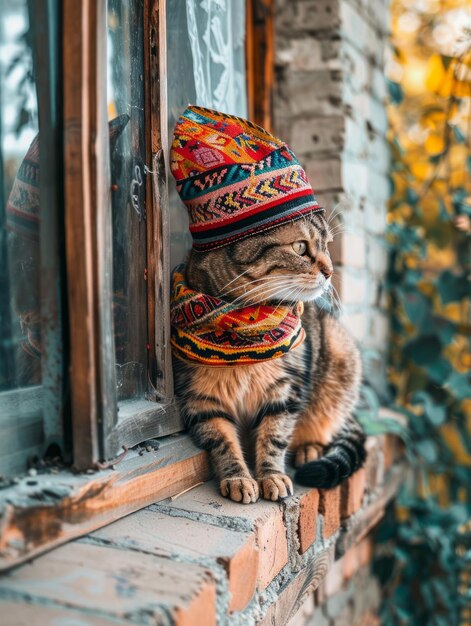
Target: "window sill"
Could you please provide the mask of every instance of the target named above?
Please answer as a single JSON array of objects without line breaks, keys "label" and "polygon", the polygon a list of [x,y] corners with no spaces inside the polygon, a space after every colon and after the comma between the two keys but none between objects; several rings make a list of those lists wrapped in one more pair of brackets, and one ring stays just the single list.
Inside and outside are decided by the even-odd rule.
[{"label": "window sill", "polygon": [[[0,604],[16,623],[23,623],[30,614],[35,623],[46,624],[55,619],[128,624],[144,621],[201,624],[286,624],[298,611],[312,590],[316,589],[316,604],[320,604],[342,586],[343,581],[368,562],[370,552],[365,537],[382,517],[386,505],[394,496],[404,478],[405,465],[399,441],[390,435],[368,439],[369,456],[365,467],[334,490],[326,491],[297,487],[294,495],[279,503],[261,501],[247,507],[221,498],[214,482],[199,486],[178,498],[153,505],[54,551],[0,578]],[[51,580],[44,580],[44,572],[54,572]]]},{"label": "window sill", "polygon": [[75,474],[70,471],[25,476],[16,484],[0,491],[0,572],[54,547],[106,525],[126,515],[151,504],[179,493],[209,479],[210,472],[207,454],[194,446],[187,434],[168,436],[161,440],[159,449],[141,454],[134,450],[129,450],[125,457],[112,469],[101,470],[91,474]]}]

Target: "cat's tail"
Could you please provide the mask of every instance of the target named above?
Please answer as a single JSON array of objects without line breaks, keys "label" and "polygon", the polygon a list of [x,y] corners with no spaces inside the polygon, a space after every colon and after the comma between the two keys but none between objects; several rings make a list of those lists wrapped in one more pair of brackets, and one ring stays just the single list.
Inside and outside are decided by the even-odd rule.
[{"label": "cat's tail", "polygon": [[362,466],[366,458],[365,442],[366,438],[361,426],[352,418],[338,433],[327,448],[324,455],[317,460],[308,462],[297,469],[295,475],[295,481],[299,484],[304,486],[328,489],[335,487],[351,475]]}]

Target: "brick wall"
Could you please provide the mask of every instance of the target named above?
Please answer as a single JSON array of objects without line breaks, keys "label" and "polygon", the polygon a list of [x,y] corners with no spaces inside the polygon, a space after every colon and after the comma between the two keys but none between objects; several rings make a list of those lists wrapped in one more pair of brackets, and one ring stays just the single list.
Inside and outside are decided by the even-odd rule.
[{"label": "brick wall", "polygon": [[275,0],[275,53],[276,75],[274,99],[274,124],[276,132],[288,142],[307,170],[317,196],[330,215],[337,205],[339,214],[332,223],[343,223],[344,231],[338,235],[332,249],[336,268],[336,285],[343,303],[344,322],[366,350],[375,367],[370,367],[372,380],[379,389],[384,388],[384,355],[387,343],[388,330],[383,285],[387,259],[384,236],[389,185],[388,181],[389,153],[386,139],[387,121],[384,103],[386,90],[383,68],[383,58],[387,37],[389,14],[387,0]]}]

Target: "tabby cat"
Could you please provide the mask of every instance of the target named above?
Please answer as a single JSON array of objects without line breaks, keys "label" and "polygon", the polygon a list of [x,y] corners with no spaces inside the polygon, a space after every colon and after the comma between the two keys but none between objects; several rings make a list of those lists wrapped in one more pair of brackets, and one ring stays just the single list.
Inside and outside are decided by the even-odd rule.
[{"label": "tabby cat", "polygon": [[281,357],[263,362],[233,367],[211,367],[174,358],[176,390],[185,423],[197,445],[209,451],[219,481],[221,494],[241,503],[255,502],[259,498],[276,501],[293,493],[292,482],[285,469],[287,450],[292,451],[296,468],[295,481],[303,485],[331,489],[359,468],[365,460],[364,433],[352,415],[358,396],[361,374],[360,357],[355,343],[339,322],[316,305],[316,299],[329,290],[333,269],[327,245],[332,239],[329,227],[322,213],[312,213],[305,217],[217,248],[204,251],[192,250],[186,264],[186,282],[190,288],[226,301],[248,305],[262,302],[303,307],[302,323],[306,336],[304,342]]}]

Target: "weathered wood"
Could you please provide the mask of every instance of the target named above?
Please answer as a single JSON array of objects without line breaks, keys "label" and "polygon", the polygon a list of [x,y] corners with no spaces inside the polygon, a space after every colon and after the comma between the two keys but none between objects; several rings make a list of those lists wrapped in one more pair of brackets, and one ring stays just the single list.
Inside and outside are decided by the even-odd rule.
[{"label": "weathered wood", "polygon": [[272,123],[272,95],[274,83],[274,0],[247,0],[246,7],[246,69],[249,118],[266,129],[271,131]]},{"label": "weathered wood", "polygon": [[166,436],[182,430],[180,415],[176,403],[172,402],[165,404],[148,400],[130,400],[119,403],[118,411],[118,422],[107,438],[108,449],[114,451],[111,455],[116,455],[123,446],[132,447],[145,440],[153,438]]},{"label": "weathered wood", "polygon": [[144,65],[146,140],[146,159],[150,166],[145,171],[146,191],[147,266],[144,274],[147,284],[148,319],[147,400],[119,401],[117,422],[104,434],[105,452],[107,457],[117,454],[123,445],[130,447],[148,438],[161,437],[183,430],[183,424],[173,397],[172,365],[170,343],[170,310],[169,223],[167,189],[166,153],[167,149],[166,64],[165,0],[154,0],[144,3]]},{"label": "weathered wood", "polygon": [[111,332],[111,237],[109,218],[109,151],[106,112],[106,82],[103,67],[106,63],[106,56],[103,52],[106,41],[106,3],[88,0],[78,3],[73,0],[65,0],[63,4],[63,56],[65,191],[65,205],[71,372],[71,397],[74,463],[80,469],[89,467],[102,456],[98,430],[99,424],[109,427],[116,415],[114,373],[114,342]]},{"label": "weathered wood", "polygon": [[[145,21],[147,29],[145,40],[145,58],[148,87],[146,102],[146,121],[150,134],[150,139],[147,152],[152,171],[147,179],[148,204],[149,208],[147,216],[148,232],[149,342],[152,349],[149,352],[149,380],[151,397],[167,402],[173,398],[173,387],[170,342],[170,305],[169,301],[170,289],[170,235],[167,178],[167,160],[168,148],[167,125],[167,89],[165,0],[152,0],[146,4],[147,14]],[[181,429],[181,423],[176,419],[176,426]]]},{"label": "weathered wood", "polygon": [[[174,562],[167,559],[135,551],[117,549],[74,542],[56,550],[0,579],[0,596],[13,599],[28,598],[39,603],[46,603],[86,610],[90,614],[96,614],[135,621],[140,616],[146,616],[150,623],[159,624],[169,623],[168,617],[173,616],[171,623],[179,625],[204,623],[213,624],[215,615],[215,584],[209,572],[197,565]],[[198,613],[196,603],[199,599],[206,600],[206,614],[209,618],[207,622],[191,621]],[[187,615],[192,609],[195,614]]]},{"label": "weathered wood", "polygon": [[66,473],[24,477],[18,484],[0,491],[0,570],[6,569],[76,537],[81,536],[154,502],[167,498],[209,478],[210,473],[207,454],[195,447],[187,436],[175,436],[164,439],[158,451],[146,452],[141,456],[133,450],[117,465],[115,470],[104,470],[94,475]]}]

